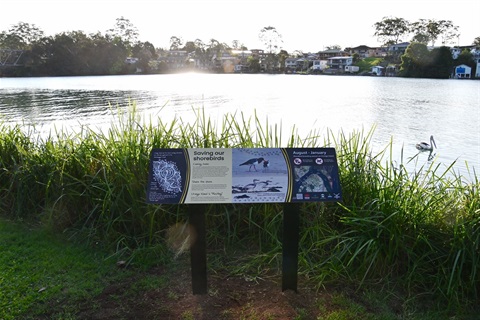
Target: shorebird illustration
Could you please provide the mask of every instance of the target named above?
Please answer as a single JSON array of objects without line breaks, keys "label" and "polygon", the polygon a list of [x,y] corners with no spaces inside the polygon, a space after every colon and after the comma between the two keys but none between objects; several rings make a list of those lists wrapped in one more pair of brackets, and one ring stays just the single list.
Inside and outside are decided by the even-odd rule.
[{"label": "shorebird illustration", "polygon": [[257,184],[261,181],[257,179],[255,179],[254,178],[253,183],[248,184],[243,187],[243,192],[250,192],[254,191],[257,186]]},{"label": "shorebird illustration", "polygon": [[272,180],[267,180],[263,181],[257,181],[257,184],[261,186],[262,189],[267,189],[272,182]]},{"label": "shorebird illustration", "polygon": [[249,170],[247,171],[251,171],[252,166],[256,172],[257,170],[255,166],[257,164],[258,164],[262,163],[264,160],[264,158],[253,158],[240,164],[240,165],[238,166],[249,165]]}]

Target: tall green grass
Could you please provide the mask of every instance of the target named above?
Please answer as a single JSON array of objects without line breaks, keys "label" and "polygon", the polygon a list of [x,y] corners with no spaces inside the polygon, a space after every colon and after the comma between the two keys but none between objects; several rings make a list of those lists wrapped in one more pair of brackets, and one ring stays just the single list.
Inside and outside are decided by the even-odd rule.
[{"label": "tall green grass", "polygon": [[[480,181],[473,170],[473,182],[465,183],[450,167],[445,169],[434,161],[414,172],[407,171],[404,159],[399,165],[392,161],[392,142],[382,151],[373,155],[370,146],[373,131],[319,135],[314,131],[302,138],[295,129],[283,140],[281,126],[263,122],[255,115],[247,118],[244,114],[229,114],[214,122],[202,110],[196,110],[196,122],[184,123],[180,117],[167,122],[141,119],[133,103],[131,111],[118,114],[118,121],[106,132],[101,133],[85,128],[76,133],[57,132],[50,137],[38,139],[21,125],[12,127],[0,124],[0,214],[14,218],[40,222],[59,231],[68,230],[87,241],[104,243],[129,254],[135,249],[164,242],[166,228],[187,219],[188,205],[147,205],[145,199],[150,150],[154,148],[312,147],[334,146],[337,151],[344,200],[339,203],[313,203],[303,205],[301,218],[300,267],[302,272],[320,285],[326,281],[347,280],[361,285],[372,282],[396,280],[413,295],[420,293],[444,297],[453,303],[479,298],[480,285]],[[273,264],[279,266],[281,255],[282,206],[278,204],[233,205],[210,205],[207,215],[208,241],[212,248],[230,248],[243,245],[258,248],[258,253],[250,260],[264,265]]]}]

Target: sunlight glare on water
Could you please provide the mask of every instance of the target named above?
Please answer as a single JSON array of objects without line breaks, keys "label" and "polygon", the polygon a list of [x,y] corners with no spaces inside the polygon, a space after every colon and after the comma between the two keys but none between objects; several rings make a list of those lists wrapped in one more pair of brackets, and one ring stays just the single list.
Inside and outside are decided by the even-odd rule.
[{"label": "sunlight glare on water", "polygon": [[[42,133],[58,130],[77,130],[82,126],[100,130],[108,129],[112,121],[116,121],[118,110],[124,110],[133,101],[145,121],[160,119],[165,123],[175,118],[192,123],[195,119],[195,112],[202,112],[220,127],[225,115],[243,116],[247,119],[257,116],[261,124],[278,125],[283,127],[282,140],[286,141],[294,126],[300,136],[304,137],[312,131],[325,136],[330,129],[335,135],[341,131],[347,134],[360,131],[367,132],[375,128],[371,146],[378,151],[382,149],[393,139],[395,159],[399,159],[403,152],[404,162],[418,153],[414,144],[434,136],[438,147],[436,160],[446,166],[457,160],[463,175],[467,173],[463,166],[465,161],[476,168],[480,168],[480,81],[441,80],[346,76],[265,75],[259,74],[210,74],[188,73],[183,74],[86,77],[26,78],[0,78],[0,116],[8,123],[35,124],[37,130]],[[427,155],[419,155],[420,166],[427,163]]]}]

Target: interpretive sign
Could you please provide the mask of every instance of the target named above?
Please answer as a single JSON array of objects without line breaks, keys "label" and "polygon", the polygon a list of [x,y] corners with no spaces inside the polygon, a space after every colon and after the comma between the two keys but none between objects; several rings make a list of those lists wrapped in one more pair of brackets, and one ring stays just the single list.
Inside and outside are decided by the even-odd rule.
[{"label": "interpretive sign", "polygon": [[303,202],[340,201],[342,197],[335,148],[219,148],[192,149],[153,149],[150,156],[150,170],[147,189],[147,202],[157,204],[198,204],[189,211],[189,221],[196,236],[191,248],[192,287],[194,294],[207,294],[207,270],[206,255],[205,204],[240,203],[284,203],[283,264],[282,290],[297,290],[299,226],[299,205]]},{"label": "interpretive sign", "polygon": [[153,149],[150,156],[150,171],[147,192],[147,202],[151,203],[188,204],[241,203],[269,203],[337,201],[342,199],[335,148],[251,148],[193,149]]}]

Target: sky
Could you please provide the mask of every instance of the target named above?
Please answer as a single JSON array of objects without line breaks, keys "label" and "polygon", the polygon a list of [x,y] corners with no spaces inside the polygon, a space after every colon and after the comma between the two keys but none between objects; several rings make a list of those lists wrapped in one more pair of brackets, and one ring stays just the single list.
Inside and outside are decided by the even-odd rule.
[{"label": "sky", "polygon": [[279,0],[28,0],[0,0],[0,31],[7,31],[13,25],[24,22],[34,25],[42,30],[48,37],[63,32],[80,30],[88,34],[100,32],[104,33],[115,26],[116,19],[122,17],[128,19],[139,31],[139,40],[151,42],[156,48],[169,48],[172,35],[181,38],[184,42],[200,39],[207,44],[212,38],[232,46],[232,40],[237,40],[250,49],[266,49],[259,39],[261,28],[273,26],[281,36],[283,41],[282,48],[288,51],[318,52],[329,46],[338,45],[343,48],[364,45],[373,47],[381,45],[374,36],[374,24],[386,17],[399,17],[412,22],[422,19],[449,20],[459,27],[460,36],[457,45],[470,45],[476,37],[480,37],[480,0],[474,0]]}]

